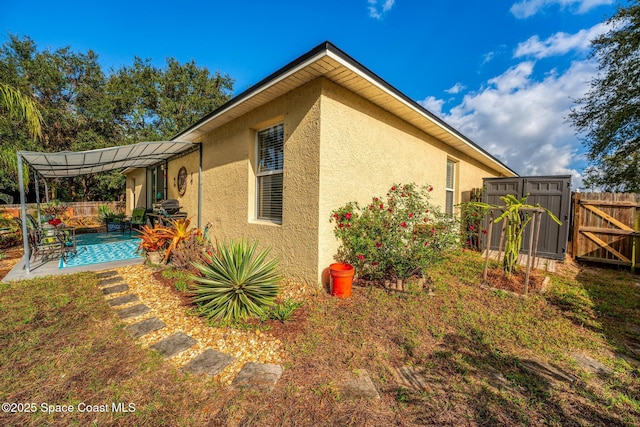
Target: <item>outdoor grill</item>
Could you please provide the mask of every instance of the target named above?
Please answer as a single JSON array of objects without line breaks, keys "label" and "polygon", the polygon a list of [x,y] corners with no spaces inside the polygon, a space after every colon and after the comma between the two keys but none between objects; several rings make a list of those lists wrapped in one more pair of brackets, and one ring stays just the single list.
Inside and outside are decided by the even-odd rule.
[{"label": "outdoor grill", "polygon": [[181,208],[177,199],[168,199],[161,202],[161,207],[165,210],[168,215],[173,215],[177,213],[178,213]]}]

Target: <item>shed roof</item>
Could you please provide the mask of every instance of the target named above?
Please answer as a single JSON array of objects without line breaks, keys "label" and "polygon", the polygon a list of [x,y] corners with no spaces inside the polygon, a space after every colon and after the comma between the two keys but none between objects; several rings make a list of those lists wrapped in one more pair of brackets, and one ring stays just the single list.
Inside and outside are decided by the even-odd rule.
[{"label": "shed roof", "polygon": [[134,144],[86,151],[76,152],[71,151],[52,153],[22,151],[18,153],[26,162],[42,176],[46,178],[67,177],[104,172],[122,168],[145,167],[149,166],[191,149],[198,145],[191,142],[179,141],[161,141],[159,142],[142,142]]},{"label": "shed roof", "polygon": [[199,141],[201,136],[266,103],[318,77],[324,77],[348,89],[429,134],[506,176],[517,176],[517,173],[451,126],[389,84],[351,57],[328,41],[321,44],[233,98],[229,101],[175,136],[174,139],[186,141]]}]

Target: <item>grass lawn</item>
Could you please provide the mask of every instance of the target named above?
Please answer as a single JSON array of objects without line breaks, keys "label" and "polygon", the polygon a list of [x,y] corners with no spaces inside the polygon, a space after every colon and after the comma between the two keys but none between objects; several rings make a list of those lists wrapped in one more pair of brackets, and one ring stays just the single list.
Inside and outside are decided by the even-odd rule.
[{"label": "grass lawn", "polygon": [[[552,277],[547,293],[524,298],[502,291],[483,289],[478,285],[484,262],[477,253],[458,253],[431,269],[436,294],[392,294],[377,288],[355,288],[351,299],[339,300],[323,294],[310,298],[294,319],[284,325],[293,331],[281,335],[289,355],[281,378],[272,393],[234,392],[210,379],[183,373],[131,338],[102,295],[94,273],[0,284],[0,401],[23,404],[34,413],[0,413],[0,425],[328,425],[559,425],[640,425],[640,368],[634,363],[632,348],[640,342],[640,279],[627,271],[563,265]],[[342,395],[340,383],[352,370],[367,369],[381,397],[380,401],[348,400]],[[424,371],[423,386],[418,390],[400,385],[395,374],[402,365]],[[602,376],[589,373],[577,364],[575,354],[587,356],[606,366],[611,372]],[[42,405],[74,405],[74,413],[47,413]],[[79,404],[107,405],[109,412],[78,412]],[[113,412],[113,402],[136,411]]]}]

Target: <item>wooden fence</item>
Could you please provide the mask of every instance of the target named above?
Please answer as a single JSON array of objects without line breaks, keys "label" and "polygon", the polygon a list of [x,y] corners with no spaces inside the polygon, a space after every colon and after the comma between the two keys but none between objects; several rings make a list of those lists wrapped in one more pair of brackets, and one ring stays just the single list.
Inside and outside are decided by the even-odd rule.
[{"label": "wooden fence", "polygon": [[[122,210],[124,206],[123,202],[113,202],[94,201],[90,202],[77,202],[63,203],[67,208],[65,214],[69,217],[97,217],[99,206],[104,205],[115,211]],[[22,214],[20,212],[21,206],[18,204],[11,204],[9,205],[0,205],[0,212],[5,211],[7,216],[14,217],[18,217]],[[28,213],[35,214],[37,210],[37,206],[34,202],[26,205],[27,211]]]},{"label": "wooden fence", "polygon": [[573,254],[575,259],[637,267],[640,260],[640,194],[622,193],[574,193],[572,197],[573,215]]}]

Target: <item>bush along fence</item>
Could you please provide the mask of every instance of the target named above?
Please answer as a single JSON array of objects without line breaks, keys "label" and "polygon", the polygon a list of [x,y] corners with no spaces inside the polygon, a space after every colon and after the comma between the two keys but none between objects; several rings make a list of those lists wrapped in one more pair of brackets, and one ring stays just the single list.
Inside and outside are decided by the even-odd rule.
[{"label": "bush along fence", "polygon": [[354,265],[359,280],[384,286],[385,281],[389,288],[404,290],[406,282],[413,282],[424,286],[430,265],[442,258],[445,251],[460,246],[460,223],[455,217],[442,213],[439,207],[430,203],[431,186],[418,186],[413,183],[392,185],[386,196],[374,197],[366,206],[361,206],[356,202],[350,202],[331,213],[330,221],[335,223],[334,233],[340,242],[336,260]]}]

